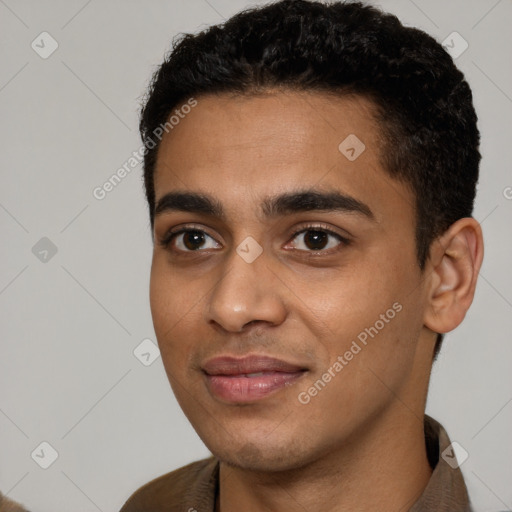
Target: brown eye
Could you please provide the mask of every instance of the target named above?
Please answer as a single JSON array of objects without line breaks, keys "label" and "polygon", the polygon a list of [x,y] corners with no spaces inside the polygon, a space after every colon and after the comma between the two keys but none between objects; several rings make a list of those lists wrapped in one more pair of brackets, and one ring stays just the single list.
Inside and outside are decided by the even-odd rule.
[{"label": "brown eye", "polygon": [[209,249],[218,248],[219,244],[208,234],[201,230],[187,228],[189,229],[184,229],[174,232],[170,231],[160,242],[161,245],[166,248],[172,243],[174,250],[185,252],[193,252],[202,249]]},{"label": "brown eye", "polygon": [[328,236],[325,232],[309,230],[306,233],[304,237],[304,242],[307,247],[312,250],[319,250],[324,249],[328,241]]},{"label": "brown eye", "polygon": [[301,251],[312,252],[316,251],[326,252],[330,249],[350,244],[349,240],[343,237],[338,234],[326,229],[314,228],[306,228],[294,234],[293,240],[298,239],[299,241],[294,243],[296,249]]},{"label": "brown eye", "polygon": [[190,250],[194,250],[199,249],[202,244],[204,244],[205,238],[204,234],[199,231],[188,231],[183,233],[183,244],[186,248]]}]

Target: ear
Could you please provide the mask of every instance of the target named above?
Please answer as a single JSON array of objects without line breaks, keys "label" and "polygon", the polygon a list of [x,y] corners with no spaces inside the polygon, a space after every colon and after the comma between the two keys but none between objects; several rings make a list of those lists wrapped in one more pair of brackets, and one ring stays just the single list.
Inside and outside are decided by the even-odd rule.
[{"label": "ear", "polygon": [[424,316],[424,325],[433,331],[439,333],[446,333],[457,327],[462,321],[473,300],[479,271],[483,260],[483,237],[480,225],[473,217],[465,217],[452,224],[448,230],[432,244],[428,272],[430,285],[427,289],[427,305]]}]

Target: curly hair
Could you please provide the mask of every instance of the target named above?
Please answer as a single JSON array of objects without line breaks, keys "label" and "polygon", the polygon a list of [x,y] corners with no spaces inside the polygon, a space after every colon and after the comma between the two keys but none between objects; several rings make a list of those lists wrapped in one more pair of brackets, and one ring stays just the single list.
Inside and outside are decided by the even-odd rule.
[{"label": "curly hair", "polygon": [[[337,2],[326,4],[317,1],[281,0],[240,12],[222,24],[212,26],[196,34],[181,34],[174,41],[163,62],[154,74],[142,106],[139,128],[144,145],[144,183],[152,228],[155,208],[154,171],[159,144],[151,139],[160,125],[164,124],[175,107],[191,96],[220,93],[255,94],[270,88],[362,95],[370,99],[376,108],[375,118],[385,140],[380,159],[385,172],[411,189],[415,198],[416,226],[415,238],[418,264],[423,272],[428,257],[431,243],[455,221],[472,215],[480,160],[479,146],[480,136],[470,88],[461,71],[457,69],[451,57],[435,39],[421,30],[403,26],[397,17],[360,2]],[[443,338],[439,333],[434,353],[436,358]]]}]

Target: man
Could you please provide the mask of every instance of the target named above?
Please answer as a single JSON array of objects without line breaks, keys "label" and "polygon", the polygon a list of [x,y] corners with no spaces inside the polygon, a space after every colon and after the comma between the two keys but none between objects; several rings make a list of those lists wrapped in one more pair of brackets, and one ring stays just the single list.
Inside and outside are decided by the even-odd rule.
[{"label": "man", "polygon": [[482,232],[472,213],[479,162],[479,136],[470,88],[440,44],[423,32],[402,26],[397,18],[360,3],[331,3],[284,0],[240,13],[221,25],[179,40],[154,77],[139,123],[145,147],[144,176],[154,242],[149,296],[154,325],[167,376],[182,409],[213,456],[157,478],[133,493],[121,512],[208,511],[471,511],[468,493],[445,429],[424,413],[430,374],[444,334],[460,325],[472,301],[483,256]]}]

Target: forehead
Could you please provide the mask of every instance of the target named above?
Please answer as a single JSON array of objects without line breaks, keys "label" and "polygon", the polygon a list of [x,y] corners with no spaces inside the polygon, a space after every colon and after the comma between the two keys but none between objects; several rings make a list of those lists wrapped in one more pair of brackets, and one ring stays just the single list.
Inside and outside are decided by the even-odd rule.
[{"label": "forehead", "polygon": [[384,149],[381,131],[373,116],[374,107],[370,101],[360,96],[335,96],[324,93],[280,91],[256,95],[210,95],[197,97],[197,105],[187,114],[164,136],[159,149],[155,170],[155,188],[156,202],[167,193],[173,190],[200,192],[215,196],[233,216],[238,217],[241,204],[254,207],[262,198],[300,188],[336,191],[374,205],[377,219],[391,207],[413,210],[412,196],[406,187],[389,176],[380,165],[381,153]]}]

